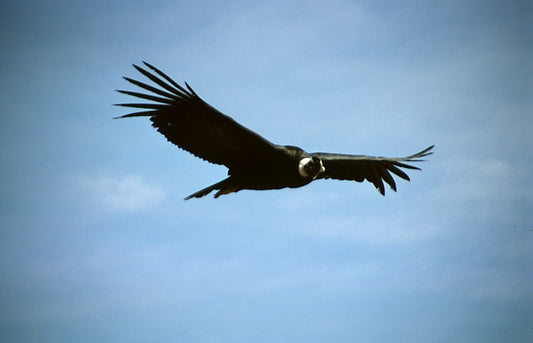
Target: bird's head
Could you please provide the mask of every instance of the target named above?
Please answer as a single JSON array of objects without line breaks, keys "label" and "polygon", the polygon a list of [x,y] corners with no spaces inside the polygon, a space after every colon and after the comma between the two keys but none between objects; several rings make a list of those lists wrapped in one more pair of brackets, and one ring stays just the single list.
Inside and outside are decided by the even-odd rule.
[{"label": "bird's head", "polygon": [[301,159],[299,163],[298,170],[299,173],[302,177],[314,180],[319,174],[324,172],[325,170],[321,160],[317,157],[306,157]]}]

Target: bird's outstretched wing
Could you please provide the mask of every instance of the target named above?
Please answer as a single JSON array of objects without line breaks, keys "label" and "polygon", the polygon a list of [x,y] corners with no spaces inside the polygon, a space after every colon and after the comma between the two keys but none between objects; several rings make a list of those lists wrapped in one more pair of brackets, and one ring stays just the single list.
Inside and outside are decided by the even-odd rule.
[{"label": "bird's outstretched wing", "polygon": [[374,184],[381,194],[385,195],[384,181],[390,186],[392,190],[396,191],[396,185],[391,172],[401,178],[410,181],[409,176],[399,168],[414,169],[419,171],[419,168],[403,162],[416,162],[423,161],[419,158],[432,154],[433,145],[421,151],[408,157],[398,158],[377,157],[369,156],[322,153],[313,153],[312,155],[320,158],[325,168],[325,173],[319,174],[318,178],[345,180],[353,180],[359,182],[366,180]]},{"label": "bird's outstretched wing", "polygon": [[255,158],[259,159],[268,154],[279,153],[277,146],[256,133],[246,128],[208,104],[199,97],[187,83],[182,87],[161,71],[148,63],[143,62],[150,70],[133,65],[138,71],[154,83],[154,86],[126,77],[124,79],[147,92],[149,94],[123,90],[118,90],[118,92],[148,101],[143,103],[128,103],[116,104],[120,106],[141,109],[141,111],[124,115],[116,118],[123,118],[145,116],[150,117],[153,126],[171,142],[198,157],[213,163],[224,165],[230,168],[246,163],[253,163]]}]

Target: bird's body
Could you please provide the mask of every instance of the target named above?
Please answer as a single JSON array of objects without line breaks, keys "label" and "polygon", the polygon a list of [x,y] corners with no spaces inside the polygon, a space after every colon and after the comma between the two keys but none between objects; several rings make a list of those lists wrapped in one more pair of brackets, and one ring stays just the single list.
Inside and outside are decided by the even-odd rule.
[{"label": "bird's body", "polygon": [[368,180],[384,195],[384,181],[395,191],[396,186],[390,172],[406,180],[410,178],[399,168],[420,169],[403,162],[414,162],[431,153],[432,146],[416,154],[403,158],[392,158],[322,153],[308,153],[298,147],[274,144],[215,109],[204,101],[186,83],[186,88],[179,85],[158,69],[145,62],[146,66],[152,70],[155,74],[137,66],[135,68],[161,88],[156,87],[128,78],[124,78],[129,82],[152,93],[148,94],[126,91],[119,92],[149,101],[151,103],[136,103],[118,104],[121,106],[144,109],[142,111],[124,115],[118,118],[149,116],[153,126],[171,142],[196,156],[212,163],[224,165],[229,169],[227,178],[217,183],[190,195],[186,199],[204,196],[214,190],[218,190],[215,197],[244,189],[261,190],[301,187],[318,178],[361,181]]},{"label": "bird's body", "polygon": [[[303,177],[298,172],[299,163],[306,155],[304,151],[295,147],[284,147],[263,162],[259,161],[249,162],[229,170],[227,178],[216,184],[208,187],[185,198],[200,197],[207,194],[213,190],[220,190],[216,193],[215,197],[244,189],[258,190],[279,189],[290,187],[291,188],[301,187],[311,182],[313,178],[307,177]],[[273,160],[276,164],[271,164]]]}]

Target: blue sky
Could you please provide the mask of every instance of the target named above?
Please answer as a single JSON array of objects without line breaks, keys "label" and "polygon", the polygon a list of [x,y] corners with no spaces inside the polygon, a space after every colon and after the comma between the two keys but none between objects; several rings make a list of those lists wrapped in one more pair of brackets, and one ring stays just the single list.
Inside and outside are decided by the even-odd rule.
[{"label": "blue sky", "polygon": [[[504,1],[272,1],[19,1],[0,4],[1,74],[0,173],[0,340],[8,342],[392,342],[525,342],[533,337],[533,249],[531,115],[531,1]],[[113,90],[129,87],[121,76],[141,77],[130,65],[146,59],[179,81],[187,81],[207,102],[276,143],[298,145],[307,150],[395,156],[405,156],[435,143],[436,151],[407,182],[398,181],[398,192],[381,197],[370,183],[320,181],[299,189],[260,192],[244,191],[214,200],[210,197],[183,201],[185,196],[225,177],[225,168],[206,163],[174,147],[150,127],[148,119],[111,120],[125,111],[110,105],[127,99]]]}]

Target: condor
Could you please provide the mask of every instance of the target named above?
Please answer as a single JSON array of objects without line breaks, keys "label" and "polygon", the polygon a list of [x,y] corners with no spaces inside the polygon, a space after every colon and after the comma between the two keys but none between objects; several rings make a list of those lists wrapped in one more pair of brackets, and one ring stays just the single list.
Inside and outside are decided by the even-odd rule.
[{"label": "condor", "polygon": [[186,82],[183,88],[164,73],[148,63],[144,62],[145,68],[134,65],[136,69],[155,84],[150,85],[124,76],[125,80],[149,93],[149,94],[123,90],[117,92],[149,101],[141,103],[123,103],[117,105],[141,110],[115,118],[142,117],[150,117],[153,127],[167,138],[170,142],[204,160],[227,167],[229,176],[223,180],[188,196],[184,199],[203,197],[216,189],[215,197],[245,189],[262,190],[302,187],[317,179],[353,180],[359,182],[366,180],[372,183],[383,196],[385,192],[384,181],[396,192],[396,184],[391,173],[409,182],[409,177],[402,169],[420,169],[404,162],[419,162],[422,157],[432,154],[433,145],[411,156],[399,158],[375,157],[371,156],[323,153],[308,153],[295,146],[274,144],[256,133],[248,129],[202,100]]}]

